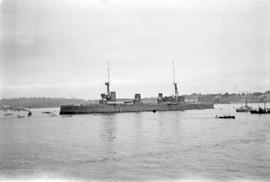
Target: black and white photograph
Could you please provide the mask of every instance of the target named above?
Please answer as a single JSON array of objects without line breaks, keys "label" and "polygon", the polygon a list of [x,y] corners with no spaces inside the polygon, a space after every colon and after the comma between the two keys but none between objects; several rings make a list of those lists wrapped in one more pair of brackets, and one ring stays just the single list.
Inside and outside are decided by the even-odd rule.
[{"label": "black and white photograph", "polygon": [[0,0],[0,182],[41,182],[130,181],[230,182],[270,182],[270,0]]}]

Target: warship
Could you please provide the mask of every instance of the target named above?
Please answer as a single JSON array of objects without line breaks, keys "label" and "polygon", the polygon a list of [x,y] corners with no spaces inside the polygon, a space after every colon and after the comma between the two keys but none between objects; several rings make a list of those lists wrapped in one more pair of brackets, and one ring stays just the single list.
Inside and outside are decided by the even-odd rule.
[{"label": "warship", "polygon": [[147,103],[142,100],[140,93],[136,93],[134,98],[130,101],[125,101],[117,100],[116,96],[116,92],[110,90],[110,78],[109,65],[108,68],[108,80],[105,84],[108,92],[101,94],[101,98],[98,103],[85,104],[77,105],[64,105],[60,106],[60,115],[84,114],[89,114],[102,113],[106,114],[111,113],[135,112],[139,112],[148,111],[152,112],[163,111],[174,111],[185,110],[206,109],[210,109],[214,108],[213,103],[202,103],[198,102],[194,103],[189,102],[185,102],[185,97],[179,95],[177,84],[175,80],[175,67],[173,62],[173,74],[174,96],[165,96],[161,93],[159,93],[156,102],[151,103]]}]

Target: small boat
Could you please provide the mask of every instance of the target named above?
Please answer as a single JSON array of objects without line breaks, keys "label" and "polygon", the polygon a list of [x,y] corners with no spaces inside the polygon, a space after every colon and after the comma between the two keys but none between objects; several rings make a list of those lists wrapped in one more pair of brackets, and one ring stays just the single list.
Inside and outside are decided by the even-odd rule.
[{"label": "small boat", "polygon": [[17,115],[18,118],[24,118],[26,116],[21,115]]},{"label": "small boat", "polygon": [[48,111],[43,111],[42,114],[52,114],[54,112]]},{"label": "small boat", "polygon": [[33,112],[29,111],[27,116],[29,117],[32,116],[32,113]]},{"label": "small boat", "polygon": [[219,116],[217,114],[215,118],[220,119],[235,119],[235,116],[233,115],[227,115]]},{"label": "small boat", "polygon": [[252,107],[249,107],[247,104],[247,99],[245,105],[246,106],[241,106],[240,108],[236,108],[236,112],[250,112],[252,109]]},{"label": "small boat", "polygon": [[49,116],[52,117],[56,117],[58,115],[54,113],[53,113]]},{"label": "small boat", "polygon": [[215,118],[220,119],[235,119],[235,115],[232,115],[230,110],[232,109],[230,107],[226,108],[228,109],[228,112],[226,113],[224,113],[220,115],[216,115]]},{"label": "small boat", "polygon": [[5,113],[4,116],[12,116],[14,114],[12,113]]}]

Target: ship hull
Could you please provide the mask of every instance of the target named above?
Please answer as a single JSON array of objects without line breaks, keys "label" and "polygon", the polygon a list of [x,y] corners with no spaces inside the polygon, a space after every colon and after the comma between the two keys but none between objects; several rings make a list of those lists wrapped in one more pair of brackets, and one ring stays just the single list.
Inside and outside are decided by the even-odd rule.
[{"label": "ship hull", "polygon": [[191,104],[184,103],[182,104],[171,104],[173,105],[167,104],[93,104],[85,106],[85,105],[76,106],[74,105],[64,105],[60,107],[60,115],[75,114],[86,114],[105,113],[113,113],[134,112],[144,112],[149,111],[147,112],[168,111],[189,110],[207,109],[211,109],[215,107],[214,106],[213,104],[205,104],[201,103]]}]

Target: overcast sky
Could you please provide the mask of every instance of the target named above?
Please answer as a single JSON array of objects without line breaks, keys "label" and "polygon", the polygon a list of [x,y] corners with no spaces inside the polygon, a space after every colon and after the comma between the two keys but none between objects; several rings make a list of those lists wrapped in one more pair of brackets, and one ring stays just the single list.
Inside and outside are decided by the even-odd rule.
[{"label": "overcast sky", "polygon": [[117,91],[117,97],[133,97],[135,93],[141,93],[143,97],[155,96],[161,91],[166,95],[173,95],[173,85],[172,60],[175,59],[176,75],[180,94],[187,94],[195,92],[208,93],[225,92],[264,91],[270,88],[270,1],[266,0],[172,0],[168,1],[163,0],[53,0],[39,1],[35,0],[0,0],[0,98],[28,96],[71,97],[90,99],[99,98],[101,92],[105,91],[104,83],[107,78],[107,59],[110,63],[112,90]]}]

